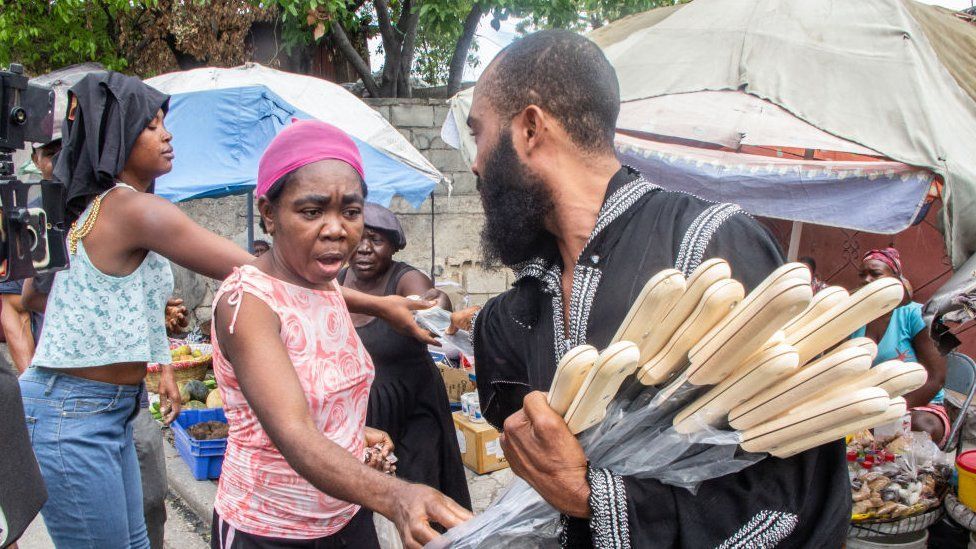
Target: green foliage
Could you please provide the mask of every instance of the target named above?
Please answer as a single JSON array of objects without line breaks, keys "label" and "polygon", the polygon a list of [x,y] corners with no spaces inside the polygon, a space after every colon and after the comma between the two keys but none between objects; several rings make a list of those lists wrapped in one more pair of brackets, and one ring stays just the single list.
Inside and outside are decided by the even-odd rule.
[{"label": "green foliage", "polygon": [[30,74],[39,74],[72,64],[89,61],[99,62],[112,69],[120,70],[126,67],[128,61],[118,52],[117,41],[119,20],[144,4],[153,4],[154,0],[139,1],[117,0],[0,0],[0,65],[5,66],[11,62],[21,62]]},{"label": "green foliage", "polygon": [[[100,62],[111,69],[153,73],[144,66],[164,65],[170,61],[141,58],[150,56],[140,38],[147,35],[147,30],[163,23],[180,25],[182,20],[178,6],[206,6],[223,0],[0,0],[0,65],[18,62],[24,64],[29,74],[40,74],[68,65],[88,61]],[[671,5],[679,0],[483,0],[478,4],[497,30],[500,21],[513,17],[520,20],[518,28],[523,32],[536,28],[566,28],[582,32],[627,15],[662,5]],[[258,8],[276,8],[281,20],[282,44],[288,52],[316,43],[327,35],[332,25],[341,25],[349,36],[376,36],[379,32],[376,0],[242,0]],[[413,68],[416,75],[431,84],[443,84],[447,80],[450,61],[468,15],[476,0],[411,0],[419,19]],[[395,26],[403,4],[403,0],[387,0],[386,5]],[[477,38],[467,57],[467,65],[477,65]]]}]

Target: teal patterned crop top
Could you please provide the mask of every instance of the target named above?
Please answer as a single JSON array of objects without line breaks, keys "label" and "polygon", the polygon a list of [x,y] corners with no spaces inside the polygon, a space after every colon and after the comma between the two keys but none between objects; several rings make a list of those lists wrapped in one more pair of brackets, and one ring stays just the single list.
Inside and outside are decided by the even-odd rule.
[{"label": "teal patterned crop top", "polygon": [[[79,368],[126,362],[171,362],[164,320],[166,303],[173,291],[174,280],[169,261],[157,253],[149,251],[143,262],[128,276],[114,276],[103,273],[91,263],[82,242],[78,243],[77,254],[70,257],[70,268],[57,273],[46,307],[45,323],[32,365],[53,368]],[[80,227],[90,213],[90,205],[77,220]],[[121,187],[132,188],[119,183],[103,195]]]}]

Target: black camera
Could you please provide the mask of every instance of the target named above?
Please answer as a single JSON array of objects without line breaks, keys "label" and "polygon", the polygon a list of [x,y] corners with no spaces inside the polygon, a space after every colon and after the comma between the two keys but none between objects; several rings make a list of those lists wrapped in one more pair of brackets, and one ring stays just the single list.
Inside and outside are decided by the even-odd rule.
[{"label": "black camera", "polygon": [[63,269],[68,263],[66,241],[67,229],[64,222],[64,186],[48,180],[30,183],[18,180],[12,153],[23,148],[30,142],[49,142],[54,128],[54,93],[51,89],[29,83],[21,65],[11,64],[8,70],[0,70],[0,281],[24,279],[40,273]]}]

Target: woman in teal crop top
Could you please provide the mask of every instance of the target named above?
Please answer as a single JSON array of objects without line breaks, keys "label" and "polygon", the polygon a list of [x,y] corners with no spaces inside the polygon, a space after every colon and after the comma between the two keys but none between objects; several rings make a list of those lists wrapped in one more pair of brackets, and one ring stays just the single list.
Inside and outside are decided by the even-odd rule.
[{"label": "woman in teal crop top", "polygon": [[[20,379],[28,430],[50,496],[42,512],[49,532],[57,547],[149,547],[142,510],[140,475],[132,438],[132,427],[148,362],[168,362],[164,320],[165,303],[173,284],[169,260],[221,281],[236,268],[254,260],[247,251],[197,225],[175,205],[151,193],[155,179],[171,171],[174,157],[172,137],[163,124],[169,97],[131,77],[111,72],[90,74],[70,89],[62,152],[54,176],[66,186],[68,221],[78,220],[69,240],[71,266],[57,275],[45,314],[50,323],[43,330],[36,360]],[[429,343],[437,343],[413,321],[412,310],[425,307],[396,296],[380,298],[343,290],[350,310],[385,318],[401,330]],[[167,424],[179,413],[180,399],[170,366],[163,366],[159,391]]]},{"label": "woman in teal crop top", "polygon": [[937,444],[942,444],[949,431],[949,419],[942,404],[943,396],[943,386],[946,375],[946,358],[940,354],[927,333],[921,313],[922,305],[911,300],[911,290],[903,275],[900,255],[896,249],[891,247],[881,250],[870,250],[863,258],[859,273],[861,279],[866,284],[879,278],[892,277],[901,279],[906,287],[906,297],[902,305],[884,316],[877,319],[855,333],[855,337],[867,336],[878,344],[878,355],[873,363],[877,364],[890,360],[898,360],[920,363],[928,373],[926,385],[904,396],[912,413],[912,430],[928,432]]}]

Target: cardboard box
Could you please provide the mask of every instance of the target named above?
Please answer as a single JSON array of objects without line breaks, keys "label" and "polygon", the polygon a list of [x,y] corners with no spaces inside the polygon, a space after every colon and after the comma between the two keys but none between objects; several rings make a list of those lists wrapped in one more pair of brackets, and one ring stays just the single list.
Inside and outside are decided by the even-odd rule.
[{"label": "cardboard box", "polygon": [[443,364],[437,364],[445,384],[449,400],[453,403],[459,403],[461,395],[465,393],[475,391],[476,389],[475,383],[471,381],[469,373],[463,369],[450,367]]},{"label": "cardboard box", "polygon": [[470,421],[460,412],[454,412],[453,417],[456,433],[464,465],[480,475],[509,467],[500,446],[499,433],[496,429],[487,423],[475,423]]}]

